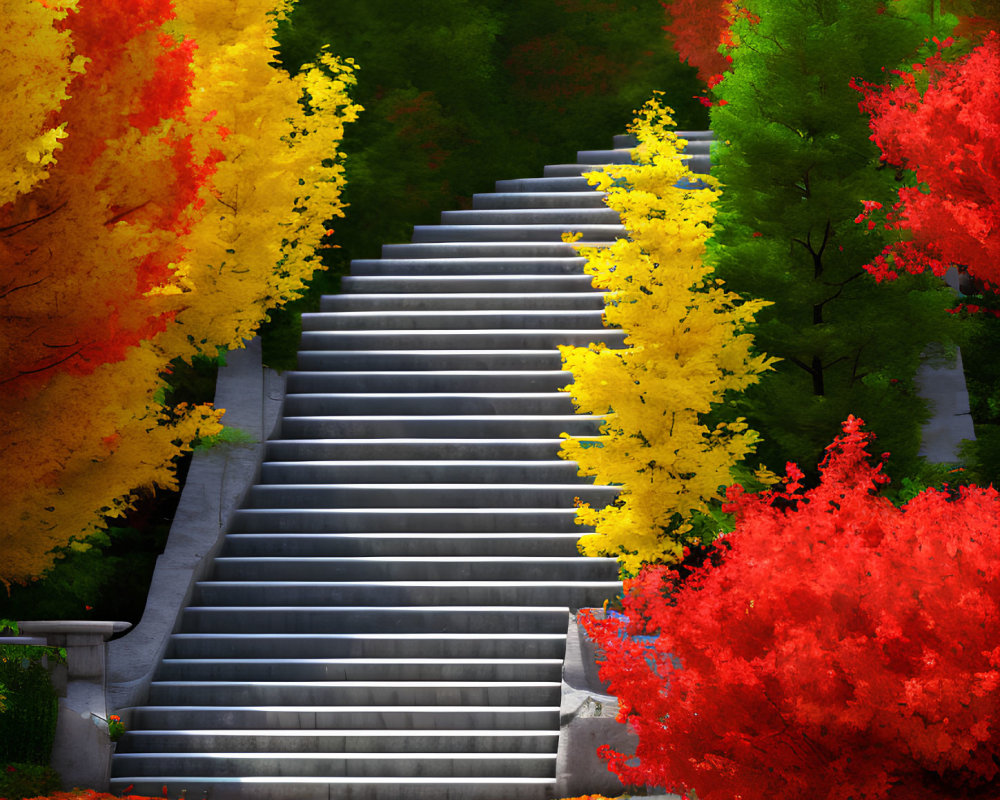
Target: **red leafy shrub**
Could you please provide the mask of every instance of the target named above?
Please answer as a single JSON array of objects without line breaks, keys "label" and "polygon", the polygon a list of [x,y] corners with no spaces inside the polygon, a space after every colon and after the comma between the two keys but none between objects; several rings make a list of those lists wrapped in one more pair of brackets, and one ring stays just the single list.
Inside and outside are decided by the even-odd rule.
[{"label": "red leafy shrub", "polygon": [[1000,791],[1000,498],[994,488],[962,487],[956,491],[925,490],[900,509],[879,494],[882,463],[871,464],[866,448],[874,436],[861,430],[863,421],[850,417],[822,463],[820,486],[805,492],[797,466],[788,464],[785,490],[748,494],[739,486],[729,487],[727,508],[736,513],[736,531],[717,542],[717,553],[683,582],[666,567],[649,567],[627,585],[623,606],[628,619],[588,620],[587,629],[607,655],[600,672],[620,701],[621,714],[639,733],[637,759],[602,748],[611,769],[627,783],[660,786],[703,799],[832,800],[885,798],[998,797]]},{"label": "red leafy shrub", "polygon": [[[898,189],[899,202],[886,216],[885,228],[904,230],[910,239],[892,243],[866,268],[880,280],[896,278],[901,269],[916,273],[929,269],[940,276],[952,264],[966,265],[969,275],[993,287],[1000,286],[1000,105],[1000,37],[995,30],[967,56],[949,63],[939,53],[912,67],[912,71],[895,71],[902,81],[894,88],[854,83],[864,97],[859,107],[871,116],[872,139],[879,145],[884,162],[914,171],[918,185]],[[859,222],[873,210],[867,204]],[[951,40],[944,41],[939,48],[942,52]]]}]

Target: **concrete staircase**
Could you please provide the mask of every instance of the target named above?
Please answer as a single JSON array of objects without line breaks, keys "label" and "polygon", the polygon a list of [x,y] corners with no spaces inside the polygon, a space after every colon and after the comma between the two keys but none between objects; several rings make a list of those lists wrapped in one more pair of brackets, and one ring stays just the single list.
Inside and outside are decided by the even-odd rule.
[{"label": "concrete staircase", "polygon": [[545,798],[554,796],[562,665],[569,609],[600,604],[619,590],[614,560],[581,558],[576,552],[575,497],[597,506],[613,501],[615,490],[576,476],[576,465],[557,459],[560,432],[596,432],[600,418],[574,414],[556,346],[601,341],[620,346],[623,333],[602,328],[602,298],[582,271],[583,259],[559,239],[565,230],[582,231],[583,241],[603,245],[625,234],[618,218],[579,174],[598,164],[629,161],[628,149],[580,152],[580,164],[547,166],[543,178],[498,181],[496,193],[475,196],[473,210],[444,212],[441,225],[415,227],[412,244],[384,245],[382,259],[354,261],[341,295],[324,298],[320,312],[304,315],[299,371],[289,374],[280,438],[269,441],[259,483],[250,490],[209,579],[198,584],[151,687],[147,705],[130,710],[130,728],[113,758],[111,791],[199,798]]}]

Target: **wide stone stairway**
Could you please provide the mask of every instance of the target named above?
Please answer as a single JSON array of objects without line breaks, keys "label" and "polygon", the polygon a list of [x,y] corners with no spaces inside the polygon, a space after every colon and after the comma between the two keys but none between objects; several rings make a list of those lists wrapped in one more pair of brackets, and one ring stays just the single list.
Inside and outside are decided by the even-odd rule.
[{"label": "wide stone stairway", "polygon": [[[259,485],[252,487],[207,581],[198,583],[192,604],[184,610],[144,706],[131,710],[131,729],[119,743],[112,767],[112,792],[195,798],[546,798],[555,796],[562,667],[569,609],[600,605],[620,589],[615,561],[578,556],[575,498],[600,506],[613,500],[616,490],[577,476],[576,465],[558,459],[559,433],[596,433],[600,419],[574,414],[556,346],[601,341],[620,347],[624,333],[602,328],[603,302],[573,248],[559,240],[563,231],[582,231],[582,243],[606,244],[625,234],[617,216],[580,175],[604,163],[629,162],[628,140],[618,139],[615,150],[580,152],[579,163],[546,167],[545,177],[498,181],[495,193],[474,196],[473,210],[444,212],[441,225],[416,227],[412,243],[385,245],[380,259],[354,261],[340,295],[324,297],[320,312],[304,315],[298,371],[290,373],[279,437],[268,442]],[[681,134],[690,137],[696,171],[707,171],[705,134]]]}]

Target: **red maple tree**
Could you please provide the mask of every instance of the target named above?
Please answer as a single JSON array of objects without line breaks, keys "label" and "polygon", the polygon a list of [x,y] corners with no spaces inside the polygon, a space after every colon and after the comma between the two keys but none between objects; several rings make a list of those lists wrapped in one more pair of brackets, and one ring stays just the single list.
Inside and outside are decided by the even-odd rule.
[{"label": "red maple tree", "polygon": [[[1000,285],[1000,35],[993,31],[968,55],[949,64],[942,55],[950,40],[941,43],[938,54],[912,66],[912,71],[895,71],[902,81],[895,88],[856,83],[864,98],[858,106],[871,116],[872,138],[882,150],[882,161],[915,172],[917,185],[899,189],[899,202],[885,216],[883,224],[908,238],[891,244],[866,268],[880,280],[896,278],[902,269],[916,274],[930,268],[938,276],[955,263],[991,289]],[[875,210],[867,207],[858,221],[864,220]]]},{"label": "red maple tree", "polygon": [[927,489],[900,509],[878,493],[887,478],[866,451],[874,436],[862,430],[863,421],[850,417],[842,435],[827,450],[818,487],[804,491],[796,465],[788,464],[785,490],[748,494],[739,486],[729,487],[727,508],[736,513],[736,530],[718,543],[714,557],[684,580],[665,567],[650,567],[625,586],[624,614],[584,624],[607,656],[600,671],[620,700],[620,719],[627,719],[639,735],[637,757],[602,748],[611,769],[627,783],[660,786],[703,799],[811,800],[998,796],[1000,767],[1000,499],[994,488],[962,487],[956,491]]}]

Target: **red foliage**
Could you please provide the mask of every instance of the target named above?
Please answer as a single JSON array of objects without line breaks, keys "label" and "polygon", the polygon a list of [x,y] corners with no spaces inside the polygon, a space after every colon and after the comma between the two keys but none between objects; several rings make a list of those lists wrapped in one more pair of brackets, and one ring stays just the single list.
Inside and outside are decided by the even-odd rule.
[{"label": "red foliage", "polygon": [[[730,487],[728,509],[736,513],[736,530],[721,543],[715,558],[682,583],[664,567],[650,567],[628,584],[623,606],[629,620],[587,621],[587,629],[607,654],[601,672],[639,736],[637,759],[602,748],[612,770],[628,783],[661,786],[684,793],[694,789],[700,799],[811,800],[998,796],[1000,783],[1000,497],[993,488],[963,487],[955,492],[927,489],[900,509],[878,494],[878,486],[888,480],[866,454],[872,435],[861,430],[862,421],[851,417],[823,460],[820,485],[805,492],[799,483],[802,473],[789,463],[785,490],[748,494],[739,486]],[[648,644],[632,637],[653,634]]]},{"label": "red foliage", "polygon": [[[871,115],[872,138],[882,150],[882,160],[915,171],[918,186],[899,189],[899,203],[886,218],[887,227],[910,232],[912,239],[891,244],[866,268],[879,279],[895,278],[902,269],[916,274],[929,268],[940,275],[952,264],[965,264],[970,275],[992,286],[1000,285],[1000,36],[994,31],[967,56],[948,64],[940,52],[913,67],[913,72],[895,71],[903,81],[895,88],[855,84],[865,97],[858,107]],[[917,86],[921,78],[930,82],[922,94]]]},{"label": "red foliage", "polygon": [[729,44],[728,35],[733,10],[731,0],[662,0],[661,4],[666,10],[671,22],[664,29],[672,33],[674,46],[682,60],[697,68],[699,77],[710,87],[717,83],[722,73],[728,69],[731,59],[718,51],[721,44]]},{"label": "red foliage", "polygon": [[198,196],[223,156],[217,150],[200,159],[195,155],[184,116],[192,89],[192,41],[177,42],[159,29],[174,16],[171,0],[109,0],[79,4],[59,25],[70,32],[76,54],[89,59],[83,72],[75,76],[53,124],[65,123],[68,135],[47,180],[28,194],[0,208],[0,255],[24,313],[7,316],[3,341],[17,357],[5,360],[0,376],[5,391],[26,392],[58,371],[87,375],[104,363],[120,361],[131,347],[163,330],[175,313],[164,299],[146,294],[175,280],[174,268],[185,252],[182,242],[202,204]]}]

